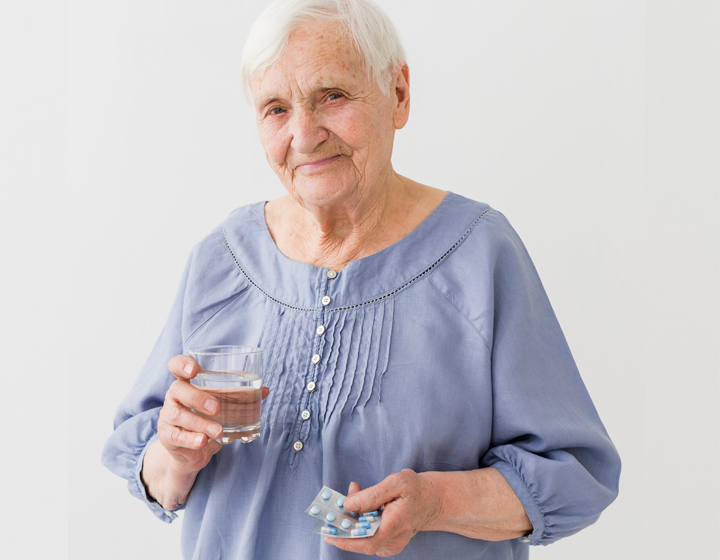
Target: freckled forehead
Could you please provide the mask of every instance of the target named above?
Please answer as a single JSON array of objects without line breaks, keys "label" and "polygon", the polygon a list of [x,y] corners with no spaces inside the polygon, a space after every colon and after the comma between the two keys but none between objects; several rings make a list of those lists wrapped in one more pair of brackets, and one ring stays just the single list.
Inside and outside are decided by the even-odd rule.
[{"label": "freckled forehead", "polygon": [[260,76],[254,77],[250,83],[255,99],[259,101],[270,96],[307,93],[319,88],[336,87],[366,87],[368,79],[365,67],[352,42],[339,24],[312,22],[291,33],[286,50],[277,62],[271,66]]}]

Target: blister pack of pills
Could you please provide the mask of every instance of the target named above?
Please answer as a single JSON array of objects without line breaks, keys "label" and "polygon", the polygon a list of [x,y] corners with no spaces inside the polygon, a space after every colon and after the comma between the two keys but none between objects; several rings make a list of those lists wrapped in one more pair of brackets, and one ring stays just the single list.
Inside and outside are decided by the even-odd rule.
[{"label": "blister pack of pills", "polygon": [[370,537],[376,532],[381,520],[382,515],[380,511],[367,512],[362,514],[350,511],[344,508],[345,496],[336,491],[324,486],[315,498],[312,503],[305,511],[309,515],[318,520],[313,530],[314,533],[341,538],[357,538]]}]

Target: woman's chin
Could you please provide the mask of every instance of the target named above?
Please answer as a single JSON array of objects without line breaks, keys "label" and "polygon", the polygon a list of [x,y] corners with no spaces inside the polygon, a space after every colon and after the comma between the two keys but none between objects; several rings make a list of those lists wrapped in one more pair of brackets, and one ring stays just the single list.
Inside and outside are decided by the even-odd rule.
[{"label": "woman's chin", "polygon": [[344,201],[351,199],[358,194],[358,186],[357,182],[350,182],[345,179],[334,176],[327,176],[304,178],[298,181],[297,178],[287,191],[303,206],[324,207],[340,204]]}]

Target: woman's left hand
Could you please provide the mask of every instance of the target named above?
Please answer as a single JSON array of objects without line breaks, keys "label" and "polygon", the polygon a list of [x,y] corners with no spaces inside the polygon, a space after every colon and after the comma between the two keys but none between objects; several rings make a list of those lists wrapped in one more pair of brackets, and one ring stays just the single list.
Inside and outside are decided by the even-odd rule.
[{"label": "woman's left hand", "polygon": [[326,537],[325,541],[343,550],[370,555],[377,555],[381,557],[389,557],[401,552],[413,536],[439,516],[441,511],[441,501],[439,492],[432,480],[409,469],[389,476],[378,484],[364,490],[356,483],[351,483],[345,503],[345,508],[359,513],[373,511],[385,506],[382,516],[382,521],[376,533],[370,538],[344,539]]}]

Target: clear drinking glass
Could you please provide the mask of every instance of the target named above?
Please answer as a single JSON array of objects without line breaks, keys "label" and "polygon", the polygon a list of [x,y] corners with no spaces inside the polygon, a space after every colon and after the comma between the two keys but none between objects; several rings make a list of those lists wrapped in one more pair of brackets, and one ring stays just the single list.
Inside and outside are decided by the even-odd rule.
[{"label": "clear drinking glass", "polygon": [[201,371],[189,382],[199,389],[212,395],[219,402],[219,409],[215,415],[207,415],[193,409],[193,413],[221,424],[224,432],[217,441],[225,445],[237,439],[247,444],[260,436],[263,363],[263,352],[260,348],[243,346],[211,346],[190,349],[189,354],[199,365]]}]

